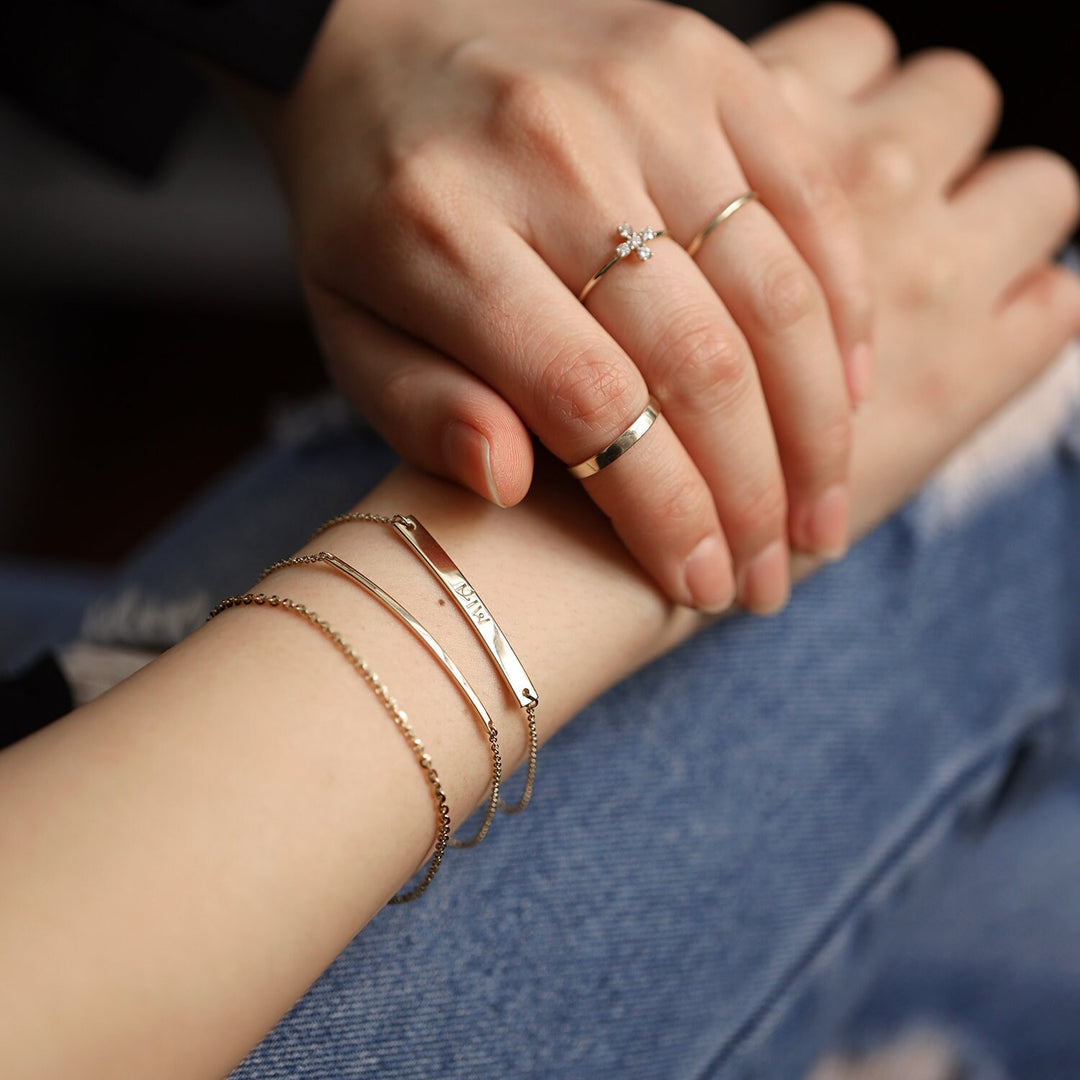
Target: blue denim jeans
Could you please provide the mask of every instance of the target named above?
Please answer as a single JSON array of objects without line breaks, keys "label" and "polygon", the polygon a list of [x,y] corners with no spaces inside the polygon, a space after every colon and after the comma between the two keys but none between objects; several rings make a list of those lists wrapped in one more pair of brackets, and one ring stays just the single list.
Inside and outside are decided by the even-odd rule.
[{"label": "blue denim jeans", "polygon": [[[1080,1077],[1080,361],[1075,354],[1035,396],[945,468],[927,490],[834,564],[800,587],[787,611],[775,619],[736,618],[709,631],[607,692],[542,749],[535,803],[473,852],[454,852],[421,901],[379,914],[232,1075],[233,1080],[292,1078],[662,1078],[799,1077],[828,1048],[882,1041],[915,1020],[945,1027],[964,1045],[972,1076]],[[223,594],[246,588],[259,568],[302,543],[315,523],[353,503],[390,466],[389,452],[329,399],[297,413],[271,445],[234,471],[127,565],[82,617],[86,635],[163,638]],[[36,640],[5,641],[6,660],[75,631],[71,596],[53,584],[54,624]],[[16,623],[19,594],[5,590],[5,627]]]}]

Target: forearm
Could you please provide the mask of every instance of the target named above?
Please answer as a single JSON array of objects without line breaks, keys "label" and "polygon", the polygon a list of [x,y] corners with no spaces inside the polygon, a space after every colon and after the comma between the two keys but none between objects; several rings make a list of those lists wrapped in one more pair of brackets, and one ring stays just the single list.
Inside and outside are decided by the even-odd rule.
[{"label": "forearm", "polygon": [[[4,1076],[218,1076],[253,1046],[424,858],[433,833],[432,800],[409,750],[370,690],[329,643],[295,616],[247,608],[220,617],[115,691],[0,756],[0,859],[6,867],[0,934],[4,979],[0,1050]],[[634,567],[590,504],[566,481],[540,489],[515,511],[501,511],[438,481],[399,470],[361,508],[417,514],[455,557],[506,631],[540,690],[540,737],[547,738],[596,693],[692,629],[693,615],[673,611]],[[302,600],[332,623],[363,654],[399,700],[432,756],[447,791],[455,825],[477,803],[491,778],[485,740],[460,694],[403,626],[356,587],[324,567],[280,571],[264,588]],[[362,569],[412,609],[460,665],[499,726],[507,760],[519,761],[525,744],[521,716],[469,628],[416,559],[386,527],[349,524],[319,541]]]}]

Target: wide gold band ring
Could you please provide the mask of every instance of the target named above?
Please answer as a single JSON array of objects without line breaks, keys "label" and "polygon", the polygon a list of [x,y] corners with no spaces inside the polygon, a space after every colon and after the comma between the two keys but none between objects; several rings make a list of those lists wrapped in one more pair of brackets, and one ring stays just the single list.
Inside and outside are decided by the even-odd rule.
[{"label": "wide gold band ring", "polygon": [[594,456],[568,469],[571,475],[577,479],[583,479],[595,474],[610,465],[636,444],[651,427],[660,414],[661,410],[660,404],[655,398],[650,396],[648,403],[642,412],[627,429],[610,444]]},{"label": "wide gold band ring", "polygon": [[622,242],[617,245],[614,255],[590,278],[577,297],[582,303],[602,277],[619,262],[633,254],[645,263],[653,256],[653,250],[648,246],[648,242],[666,235],[666,230],[648,227],[638,231],[633,230],[629,224],[624,223],[617,227],[617,234],[622,238]]},{"label": "wide gold band ring", "polygon": [[721,224],[733,215],[740,209],[757,198],[756,192],[748,191],[735,198],[722,208],[694,238],[687,247],[687,253],[693,258],[709,235]]}]

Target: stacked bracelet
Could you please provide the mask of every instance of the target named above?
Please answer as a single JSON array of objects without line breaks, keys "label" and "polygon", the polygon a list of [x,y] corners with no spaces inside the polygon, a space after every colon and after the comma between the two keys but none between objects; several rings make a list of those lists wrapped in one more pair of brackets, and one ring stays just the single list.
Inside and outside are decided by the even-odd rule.
[{"label": "stacked bracelet", "polygon": [[370,686],[406,740],[431,787],[436,815],[436,832],[433,853],[419,883],[393,897],[390,903],[402,903],[419,897],[432,882],[448,846],[469,847],[479,843],[487,835],[496,810],[515,814],[530,803],[534,787],[538,744],[536,714],[539,697],[522,664],[492,614],[452,559],[415,517],[353,513],[332,519],[318,529],[312,539],[334,526],[351,522],[381,523],[393,528],[442,585],[475,631],[525,715],[528,739],[528,762],[523,795],[512,805],[501,800],[502,758],[496,726],[475,691],[449,655],[422,624],[393,596],[341,557],[326,551],[284,559],[268,567],[258,578],[258,583],[280,568],[322,564],[328,566],[368,592],[402,621],[450,676],[480,721],[491,755],[491,782],[483,820],[473,836],[463,841],[452,839],[450,814],[444,790],[430,758],[402,710],[370,667],[325,620],[296,600],[263,593],[231,596],[216,606],[209,619],[232,607],[254,605],[285,609],[307,620],[336,646]]},{"label": "stacked bracelet", "polygon": [[492,763],[492,777],[487,807],[479,829],[466,841],[452,840],[451,845],[458,847],[468,847],[477,844],[486,836],[498,805],[501,782],[502,762],[497,733],[494,723],[472,687],[451,658],[420,622],[392,596],[354,567],[333,553],[320,552],[312,555],[302,555],[281,560],[264,570],[256,584],[278,569],[300,565],[325,564],[336,570],[366,590],[400,619],[423,644],[454,681],[478,717],[484,729],[489,744]]},{"label": "stacked bracelet", "polygon": [[508,688],[524,711],[527,729],[528,757],[524,792],[516,804],[499,804],[504,813],[518,813],[529,804],[533,792],[538,750],[538,741],[535,712],[540,700],[532,682],[502,629],[469,581],[444,549],[413,515],[392,516],[355,512],[338,516],[321,525],[310,538],[309,543],[336,525],[359,522],[388,525],[400,536],[439,582],[464,615],[490,655]]}]

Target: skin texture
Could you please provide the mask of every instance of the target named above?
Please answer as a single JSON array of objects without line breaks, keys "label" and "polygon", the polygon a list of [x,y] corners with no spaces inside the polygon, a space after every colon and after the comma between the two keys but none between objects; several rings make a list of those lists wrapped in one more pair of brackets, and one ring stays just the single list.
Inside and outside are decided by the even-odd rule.
[{"label": "skin texture", "polygon": [[[414,761],[368,689],[321,637],[283,612],[240,610],[219,618],[100,700],[0,754],[0,864],[11,869],[0,892],[0,1073],[11,1078],[145,1076],[220,1077],[268,1030],[423,858],[432,834],[431,800]],[[852,524],[860,534],[898,505],[963,437],[1033,377],[1080,327],[1080,281],[1047,261],[1077,217],[1077,179],[1059,159],[1036,150],[977,162],[979,138],[957,147],[943,131],[984,129],[997,101],[992,83],[969,58],[925,55],[896,70],[887,29],[865,13],[830,7],[787,25],[758,46],[849,186],[875,269],[880,370],[874,400],[854,417]],[[699,614],[669,604],[579,489],[555,466],[520,506],[504,511],[432,477],[401,468],[360,505],[363,510],[416,512],[466,570],[523,657],[542,694],[541,736],[546,739],[603,688],[704,625]],[[466,707],[401,625],[343,581],[315,569],[276,574],[266,587],[308,602],[358,647],[401,700],[439,769],[456,824],[481,798],[489,776],[484,744]],[[351,526],[320,539],[406,601],[464,667],[503,732],[508,762],[520,760],[524,740],[519,716],[465,626],[396,540],[375,526]],[[535,589],[537,580],[558,581],[559,589]]]},{"label": "skin texture", "polygon": [[[481,0],[337,0],[294,92],[282,103],[263,99],[260,112],[292,208],[302,280],[331,371],[350,396],[406,459],[501,504],[515,504],[528,489],[532,468],[530,432],[567,465],[590,458],[629,426],[653,392],[665,409],[646,446],[583,485],[637,559],[672,599],[716,612],[739,596],[753,610],[775,611],[788,597],[787,540],[806,551],[838,555],[847,543],[850,404],[844,361],[854,393],[869,393],[870,291],[858,229],[837,178],[749,49],[700,15],[651,0],[509,0],[496,4]],[[632,257],[605,276],[582,306],[575,296],[614,250],[621,221],[669,229],[647,266]],[[761,195],[708,238],[695,260],[681,250],[723,205],[750,188]]]}]

